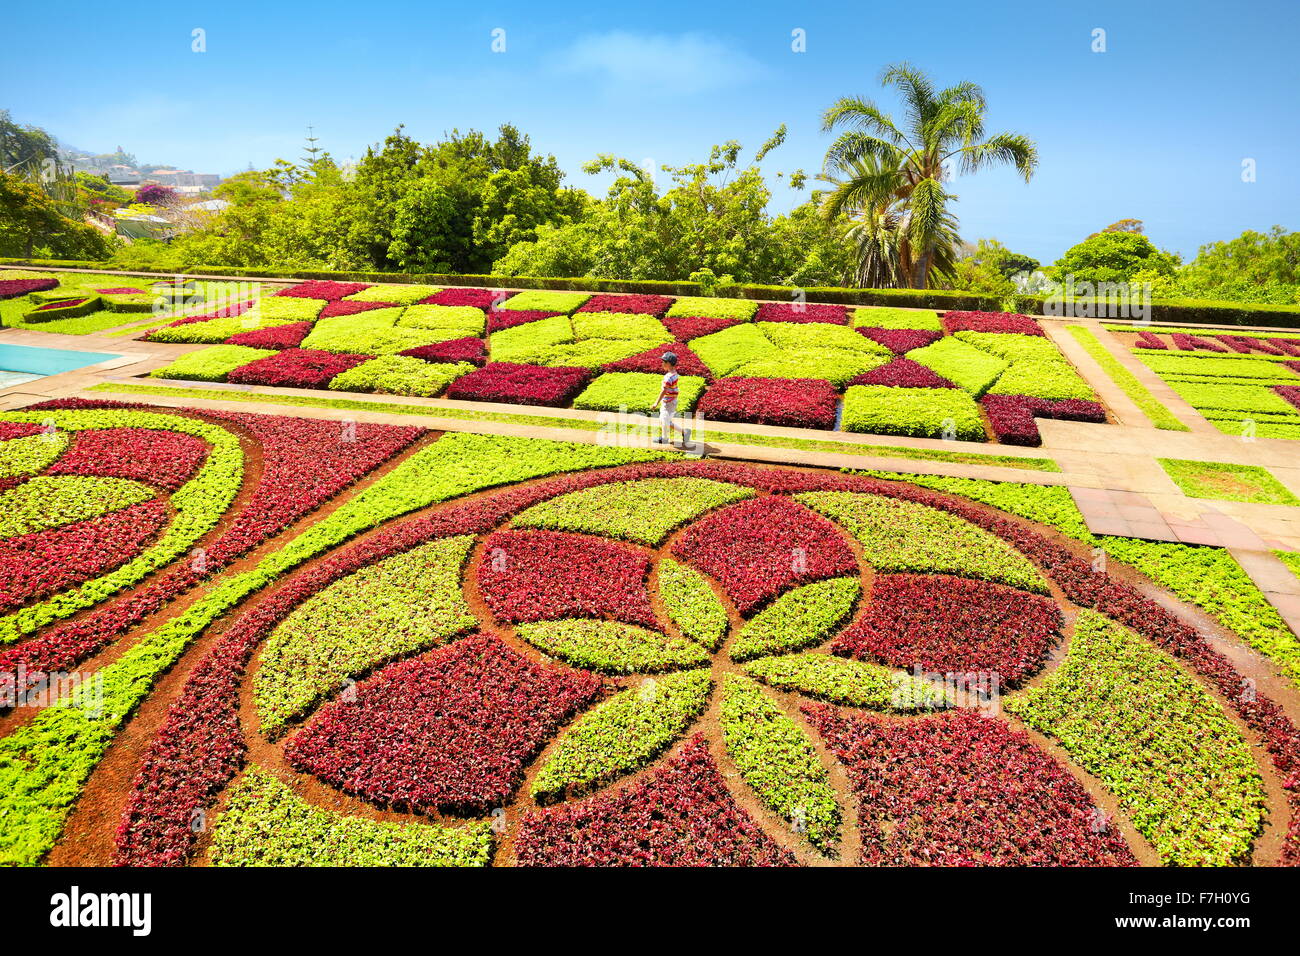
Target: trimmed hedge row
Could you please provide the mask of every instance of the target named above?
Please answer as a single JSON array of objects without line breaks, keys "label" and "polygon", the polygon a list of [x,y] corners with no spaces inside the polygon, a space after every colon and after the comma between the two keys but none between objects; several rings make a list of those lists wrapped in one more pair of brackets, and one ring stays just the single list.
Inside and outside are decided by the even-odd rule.
[{"label": "trimmed hedge row", "polygon": [[[283,280],[310,279],[387,283],[418,283],[439,286],[474,286],[491,288],[556,290],[690,296],[707,294],[697,282],[681,281],[616,280],[585,277],[516,277],[277,269],[268,267],[191,267],[185,275],[261,276]],[[850,305],[872,305],[957,311],[1000,311],[1013,304],[996,296],[941,290],[887,289],[861,289],[830,287],[802,289],[808,302]],[[1266,325],[1300,329],[1300,307],[1201,300],[1164,300],[1151,303],[1151,321],[1225,325]],[[739,284],[709,291],[708,295],[752,299],[791,300],[793,288],[785,286]],[[111,263],[70,260],[0,258],[0,263],[33,267],[78,268],[114,271]],[[1042,314],[1044,303],[1042,296],[1014,296],[1014,310],[1029,314]],[[1091,314],[1098,314],[1096,306],[1104,303],[1092,303]],[[1077,307],[1086,300],[1074,300]]]}]

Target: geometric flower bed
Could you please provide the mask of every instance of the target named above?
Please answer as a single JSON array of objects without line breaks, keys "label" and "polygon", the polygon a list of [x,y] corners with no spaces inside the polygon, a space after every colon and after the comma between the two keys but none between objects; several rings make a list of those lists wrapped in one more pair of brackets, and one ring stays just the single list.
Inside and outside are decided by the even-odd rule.
[{"label": "geometric flower bed", "polygon": [[[1106,414],[1089,387],[1030,317],[997,313],[951,313],[804,303],[760,303],[742,299],[533,291],[512,294],[484,289],[379,286],[311,281],[269,296],[236,314],[185,318],[148,334],[149,340],[210,344],[152,373],[159,377],[409,395],[607,411],[649,412],[657,393],[664,352],[675,352],[682,377],[679,412],[722,421],[880,434],[1038,445],[1034,417],[1103,422]],[[231,347],[308,351],[314,358],[269,359],[264,352],[232,352]],[[315,357],[324,353],[340,356],[337,367]],[[426,373],[418,362],[442,366]]]},{"label": "geometric flower bed", "polygon": [[[7,863],[96,859],[134,865],[294,863],[598,865],[866,863],[1095,864],[1242,862],[1255,848],[1271,785],[1284,837],[1268,859],[1300,861],[1300,778],[1300,736],[1265,693],[1230,693],[1243,678],[1175,613],[1093,568],[1091,558],[987,507],[905,483],[820,471],[683,460],[659,452],[454,433],[411,447],[418,429],[340,427],[340,423],[74,402],[0,416],[0,453],[28,504],[8,510],[46,535],[122,514],[169,494],[176,510],[194,496],[230,519],[201,534],[211,566],[196,577],[191,536],[163,557],[160,574],[85,596],[82,614],[48,627],[11,613],[13,651],[104,614],[133,640],[99,665],[103,698],[42,709],[0,737],[0,854]],[[183,653],[185,668],[163,686],[130,771],[97,766],[126,719]],[[110,473],[105,434],[122,429],[116,448],[156,431],[168,436],[143,455],[178,460],[156,483]],[[46,482],[124,482],[108,513],[41,512]],[[85,826],[69,809],[87,784],[121,816],[116,834],[79,832],[51,852],[64,828]],[[946,679],[929,672],[990,676],[1006,692],[966,710]],[[267,481],[287,492],[289,475],[309,482],[254,524],[238,524]],[[283,530],[400,451],[402,460],[317,519]],[[260,481],[237,466],[247,451],[225,427],[234,424],[259,450]],[[266,535],[278,535],[255,562],[220,570]],[[208,584],[172,613],[166,605],[200,579]],[[139,597],[177,574],[175,588],[136,607]],[[1069,619],[1069,653],[1047,659]],[[199,495],[209,480],[228,497]],[[843,852],[854,832],[860,860]],[[356,814],[354,800],[384,813]],[[317,482],[316,468],[344,471]]]}]

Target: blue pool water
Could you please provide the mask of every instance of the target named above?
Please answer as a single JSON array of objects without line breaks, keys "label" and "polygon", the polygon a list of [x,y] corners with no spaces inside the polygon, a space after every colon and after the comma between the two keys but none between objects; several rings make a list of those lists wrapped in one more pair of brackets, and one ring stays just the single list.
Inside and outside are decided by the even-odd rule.
[{"label": "blue pool water", "polygon": [[0,344],[0,388],[46,376],[70,371],[120,357],[111,353],[76,351]]}]

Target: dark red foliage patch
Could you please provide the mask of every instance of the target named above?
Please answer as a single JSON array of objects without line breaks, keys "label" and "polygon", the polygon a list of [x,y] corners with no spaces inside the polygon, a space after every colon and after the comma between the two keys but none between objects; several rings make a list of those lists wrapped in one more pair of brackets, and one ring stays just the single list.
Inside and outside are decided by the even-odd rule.
[{"label": "dark red foliage patch", "polygon": [[857,802],[862,841],[861,863],[874,866],[990,866],[1130,866],[1138,863],[1117,829],[1102,815],[1080,782],[1027,737],[1001,721],[966,711],[894,722],[870,715],[848,715],[825,705],[808,705],[802,709],[848,770]]},{"label": "dark red foliage patch", "polygon": [[755,321],[764,322],[821,323],[844,325],[848,324],[848,311],[845,306],[825,304],[787,303],[776,303],[768,302],[760,305],[755,316]]},{"label": "dark red foliage patch", "polygon": [[451,384],[446,394],[449,399],[560,407],[570,404],[586,385],[592,374],[585,368],[557,367],[553,368],[513,363],[490,363],[482,368],[466,374]]},{"label": "dark red foliage patch", "polygon": [[677,371],[680,375],[695,376],[711,379],[713,374],[684,342],[676,342],[655,347],[619,361],[607,364],[602,368],[606,372],[636,372],[662,374],[664,370],[661,356],[670,351],[678,358]]},{"label": "dark red foliage patch", "polygon": [[525,324],[542,319],[567,314],[562,312],[538,310],[521,310],[513,311],[490,311],[487,316],[487,330],[489,334],[495,332]]},{"label": "dark red foliage patch", "polygon": [[94,290],[100,294],[139,294],[143,292],[141,289],[132,287],[114,287],[110,288],[103,288]]},{"label": "dark red foliage patch", "polygon": [[457,640],[449,646],[386,667],[355,688],[355,699],[327,703],[284,747],[285,757],[294,768],[313,774],[337,788],[379,804],[404,810],[483,813],[506,802],[522,782],[524,767],[565,722],[602,693],[602,681],[585,671],[533,663],[488,633]]},{"label": "dark red foliage patch", "polygon": [[1226,352],[1230,350],[1219,343],[1207,338],[1191,334],[1174,332],[1171,336],[1175,346],[1178,350],[1193,351],[1202,350],[1216,352]]},{"label": "dark red foliage patch", "polygon": [[1146,330],[1138,331],[1137,347],[1148,349],[1163,350],[1168,350],[1168,346],[1156,335]]},{"label": "dark red foliage patch", "polygon": [[368,311],[394,307],[391,303],[348,300],[329,301],[322,309],[318,317],[320,319],[358,314]]},{"label": "dark red foliage patch", "polygon": [[884,365],[855,376],[848,385],[879,385],[916,388],[956,388],[955,384],[944,378],[929,368],[914,361],[901,357],[895,359]]},{"label": "dark red foliage patch", "polygon": [[57,288],[59,279],[9,279],[0,281],[0,300],[4,300],[16,298],[38,291],[47,291]]},{"label": "dark red foliage patch", "polygon": [[306,321],[270,327],[238,333],[226,339],[226,343],[256,348],[281,350],[297,348],[312,329],[312,323]]},{"label": "dark red foliage patch", "polygon": [[40,425],[29,423],[21,423],[0,421],[0,441],[8,440],[13,438],[24,437],[40,433],[43,429]]},{"label": "dark red foliage patch", "polygon": [[988,416],[990,424],[999,443],[1036,447],[1041,444],[1041,436],[1035,421],[1036,417],[1060,420],[1099,423],[1106,422],[1105,408],[1099,403],[1083,399],[1050,400],[1020,395],[986,395],[979,399]]},{"label": "dark red foliage patch", "polygon": [[673,554],[717,579],[742,615],[748,615],[755,608],[794,586],[832,577],[858,574],[857,562],[841,531],[829,521],[794,501],[776,495],[741,502],[716,511],[685,528],[672,547]]},{"label": "dark red foliage patch", "polygon": [[161,499],[155,498],[96,518],[49,530],[0,539],[0,613],[8,613],[24,605],[108,572],[134,558],[150,542],[167,519],[167,507]]},{"label": "dark red foliage patch", "polygon": [[[1279,350],[1279,354],[1283,354],[1295,356],[1300,356],[1300,340],[1276,337],[1268,339],[1269,343]],[[1290,363],[1292,368],[1296,363]]]},{"label": "dark red foliage patch", "polygon": [[227,377],[229,382],[239,384],[323,389],[337,375],[371,359],[370,355],[342,354],[319,350],[291,348],[270,356],[255,360],[230,372]]},{"label": "dark red foliage patch", "polygon": [[[224,305],[212,311],[203,314],[186,316],[169,323],[167,327],[175,327],[207,321],[214,319],[240,315],[252,308],[255,302],[250,301],[239,303],[235,303]],[[152,338],[153,332],[145,338],[146,342]]]},{"label": "dark red foliage patch", "polygon": [[701,417],[712,420],[817,429],[834,429],[839,397],[834,386],[825,380],[728,377],[719,380],[708,389],[696,407]]},{"label": "dark red foliage patch", "polygon": [[576,311],[581,312],[596,312],[620,314],[645,314],[661,317],[671,306],[676,299],[669,296],[631,294],[627,295],[617,294],[599,294],[594,296]]},{"label": "dark red foliage patch", "polygon": [[650,562],[644,552],[620,543],[583,535],[541,530],[495,532],[485,543],[483,560],[478,569],[478,582],[485,602],[498,620],[509,623],[523,623],[566,618],[595,618],[621,621],[653,629],[660,627],[649,601],[647,586]]},{"label": "dark red foliage patch", "polygon": [[126,478],[174,491],[195,475],[207,454],[207,443],[195,436],[178,432],[141,428],[108,428],[83,430],[72,434],[69,448],[47,469],[46,474]]},{"label": "dark red foliage patch", "polygon": [[1062,621],[1061,612],[1052,600],[992,583],[941,575],[895,574],[876,576],[868,611],[834,641],[832,653],[861,660],[873,659],[907,671],[918,667],[926,672],[998,674],[1001,686],[1013,688],[1038,669],[1058,637]]},{"label": "dark red foliage patch", "polygon": [[942,316],[941,321],[946,331],[950,334],[960,331],[971,331],[1005,333],[1015,333],[1041,336],[1045,334],[1037,322],[1032,318],[1023,314],[968,311],[949,311]]},{"label": "dark red foliage patch", "polygon": [[1286,353],[1267,340],[1254,337],[1221,334],[1215,336],[1216,340],[1227,345],[1236,352],[1245,354],[1256,352],[1277,356],[1295,353]]},{"label": "dark red foliage patch", "polygon": [[42,311],[60,309],[83,304],[88,301],[87,297],[62,299],[44,304],[37,307],[36,311]]},{"label": "dark red foliage patch", "polygon": [[500,290],[491,290],[475,288],[448,288],[422,300],[420,304],[434,304],[454,306],[472,306],[487,312],[493,309],[495,304],[508,298],[508,293]]},{"label": "dark red foliage patch", "polygon": [[792,854],[774,842],[736,803],[700,735],[695,737],[651,776],[630,787],[573,804],[524,814],[515,843],[516,858],[520,866],[793,866],[796,862]]},{"label": "dark red foliage patch", "polygon": [[[1300,386],[1281,385],[1275,387],[1275,391],[1286,400],[1300,409]],[[1294,363],[1283,363],[1286,364],[1296,364]]]},{"label": "dark red foliage patch", "polygon": [[677,341],[683,342],[717,332],[737,324],[740,320],[727,318],[691,317],[668,317],[661,320],[664,325]]},{"label": "dark red foliage patch", "polygon": [[867,328],[859,328],[858,331],[866,337],[888,348],[897,354],[901,355],[913,349],[928,345],[943,337],[941,332],[930,330]]},{"label": "dark red foliage patch", "polygon": [[369,283],[340,282],[325,280],[310,280],[280,291],[274,294],[278,296],[299,297],[332,301],[339,300],[371,287]]},{"label": "dark red foliage patch", "polygon": [[486,362],[487,352],[485,340],[471,336],[427,345],[405,350],[401,354],[436,363],[454,363],[465,362],[480,366]]}]

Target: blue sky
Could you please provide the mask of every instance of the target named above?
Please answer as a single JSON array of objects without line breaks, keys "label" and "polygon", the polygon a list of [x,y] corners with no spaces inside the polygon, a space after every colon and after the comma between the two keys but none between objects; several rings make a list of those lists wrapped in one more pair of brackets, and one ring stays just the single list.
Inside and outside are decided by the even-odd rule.
[{"label": "blue sky", "polygon": [[[568,182],[602,194],[606,182],[581,173],[580,165],[600,151],[676,165],[704,159],[711,144],[736,138],[752,151],[783,121],[790,127],[787,143],[764,163],[765,170],[818,169],[829,137],[819,131],[819,114],[839,95],[863,93],[893,111],[894,96],[876,83],[881,66],[905,59],[929,71],[938,83],[975,80],[988,94],[990,130],[1013,129],[1038,142],[1040,170],[1028,186],[1007,171],[988,172],[955,181],[963,237],[993,237],[1045,261],[1113,220],[1139,217],[1156,243],[1191,257],[1200,244],[1277,224],[1300,229],[1300,18],[1294,0],[1235,4],[1161,0],[1035,4],[937,1],[920,8],[861,3],[667,2],[656,4],[418,3],[132,4],[130,17],[106,19],[103,5],[76,1],[61,4],[56,41],[11,44],[0,62],[0,106],[80,147],[108,152],[119,144],[142,160],[224,174],[299,155],[308,123],[336,158],[356,157],[402,122],[419,139],[512,121],[569,173]],[[28,4],[6,11],[11,36],[49,37],[49,10]],[[773,208],[788,209],[801,195],[776,185]],[[207,53],[191,52],[192,29],[206,30]],[[1105,29],[1106,53],[1093,53],[1093,29]],[[1242,182],[1242,160],[1255,160],[1256,182]],[[790,49],[795,28],[806,33],[806,53]],[[505,53],[491,51],[494,29],[505,30]]]}]

